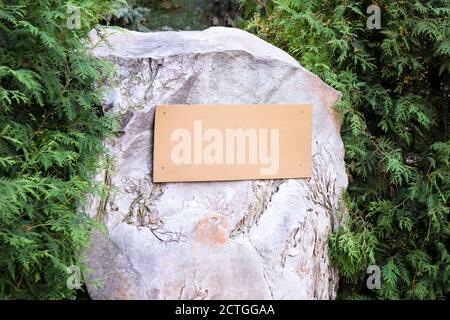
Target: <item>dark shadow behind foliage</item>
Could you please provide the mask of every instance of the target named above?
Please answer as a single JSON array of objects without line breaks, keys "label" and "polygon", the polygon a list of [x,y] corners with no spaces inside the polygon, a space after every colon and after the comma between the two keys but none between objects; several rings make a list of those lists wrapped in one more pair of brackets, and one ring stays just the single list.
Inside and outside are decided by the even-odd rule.
[{"label": "dark shadow behind foliage", "polygon": [[230,27],[243,22],[239,5],[237,0],[129,0],[126,5],[116,11],[109,20],[110,24],[141,32],[156,31],[189,30],[202,30],[211,26],[223,26]]}]

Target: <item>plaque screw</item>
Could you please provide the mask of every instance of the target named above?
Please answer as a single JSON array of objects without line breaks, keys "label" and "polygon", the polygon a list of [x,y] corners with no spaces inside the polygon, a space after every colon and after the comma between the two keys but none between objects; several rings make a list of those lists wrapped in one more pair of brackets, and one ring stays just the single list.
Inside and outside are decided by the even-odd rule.
[{"label": "plaque screw", "polygon": [[163,166],[162,165],[161,170],[164,170],[166,168]]}]

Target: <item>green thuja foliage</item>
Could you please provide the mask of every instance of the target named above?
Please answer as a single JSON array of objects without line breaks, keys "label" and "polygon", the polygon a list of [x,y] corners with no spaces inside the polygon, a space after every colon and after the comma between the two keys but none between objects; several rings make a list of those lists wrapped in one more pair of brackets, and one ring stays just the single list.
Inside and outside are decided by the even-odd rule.
[{"label": "green thuja foliage", "polygon": [[[287,51],[326,82],[344,94],[339,106],[344,116],[342,134],[346,149],[346,160],[349,184],[346,196],[347,218],[345,226],[336,232],[330,240],[331,258],[339,266],[341,277],[340,298],[421,299],[444,299],[450,292],[449,218],[450,204],[450,112],[449,108],[450,86],[450,1],[373,1],[381,10],[381,29],[370,29],[366,26],[368,1],[327,0],[286,0],[266,1],[242,0],[250,17],[247,28]],[[381,290],[368,290],[366,286],[366,269],[371,263],[381,267]]]},{"label": "green thuja foliage", "polygon": [[[113,130],[113,120],[103,115],[99,106],[101,92],[93,89],[93,83],[101,80],[101,72],[111,70],[109,66],[89,55],[85,47],[87,34],[103,16],[110,12],[111,3],[106,0],[82,0],[69,2],[62,0],[0,0],[0,299],[33,298],[41,299],[56,298],[74,298],[77,292],[66,287],[68,265],[77,265],[82,267],[76,256],[77,252],[87,245],[91,228],[96,224],[80,209],[87,193],[97,190],[92,180],[98,155],[103,152],[101,139]],[[79,10],[80,14],[80,29],[69,29],[66,23],[68,18],[74,27],[78,21],[69,19]]]}]

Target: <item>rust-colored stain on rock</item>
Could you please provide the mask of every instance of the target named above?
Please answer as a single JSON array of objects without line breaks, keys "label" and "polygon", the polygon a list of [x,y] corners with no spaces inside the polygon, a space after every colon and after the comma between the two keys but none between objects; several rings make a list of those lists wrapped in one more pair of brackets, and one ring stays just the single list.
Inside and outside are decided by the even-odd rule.
[{"label": "rust-colored stain on rock", "polygon": [[193,237],[196,242],[213,246],[219,245],[223,245],[227,244],[229,240],[228,231],[228,220],[225,216],[218,214],[212,214],[203,217],[198,221],[194,229]]}]

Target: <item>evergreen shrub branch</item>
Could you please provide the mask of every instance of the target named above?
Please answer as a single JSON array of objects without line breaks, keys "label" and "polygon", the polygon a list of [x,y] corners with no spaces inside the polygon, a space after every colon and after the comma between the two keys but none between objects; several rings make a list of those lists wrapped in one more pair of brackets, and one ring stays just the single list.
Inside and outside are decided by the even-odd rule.
[{"label": "evergreen shrub branch", "polygon": [[[97,224],[81,210],[88,193],[97,192],[100,188],[92,180],[98,167],[97,158],[104,153],[101,140],[114,131],[114,119],[104,115],[99,105],[101,92],[93,88],[93,83],[100,83],[102,75],[112,70],[110,66],[90,55],[86,47],[88,32],[110,13],[112,2],[108,0],[80,0],[76,1],[54,0],[0,0],[0,299],[45,299],[76,298],[76,291],[66,288],[67,267],[74,265],[82,266],[77,254],[88,245],[90,232]],[[68,5],[78,8],[80,13],[80,29],[68,29],[67,21],[74,12],[67,9]]]}]

